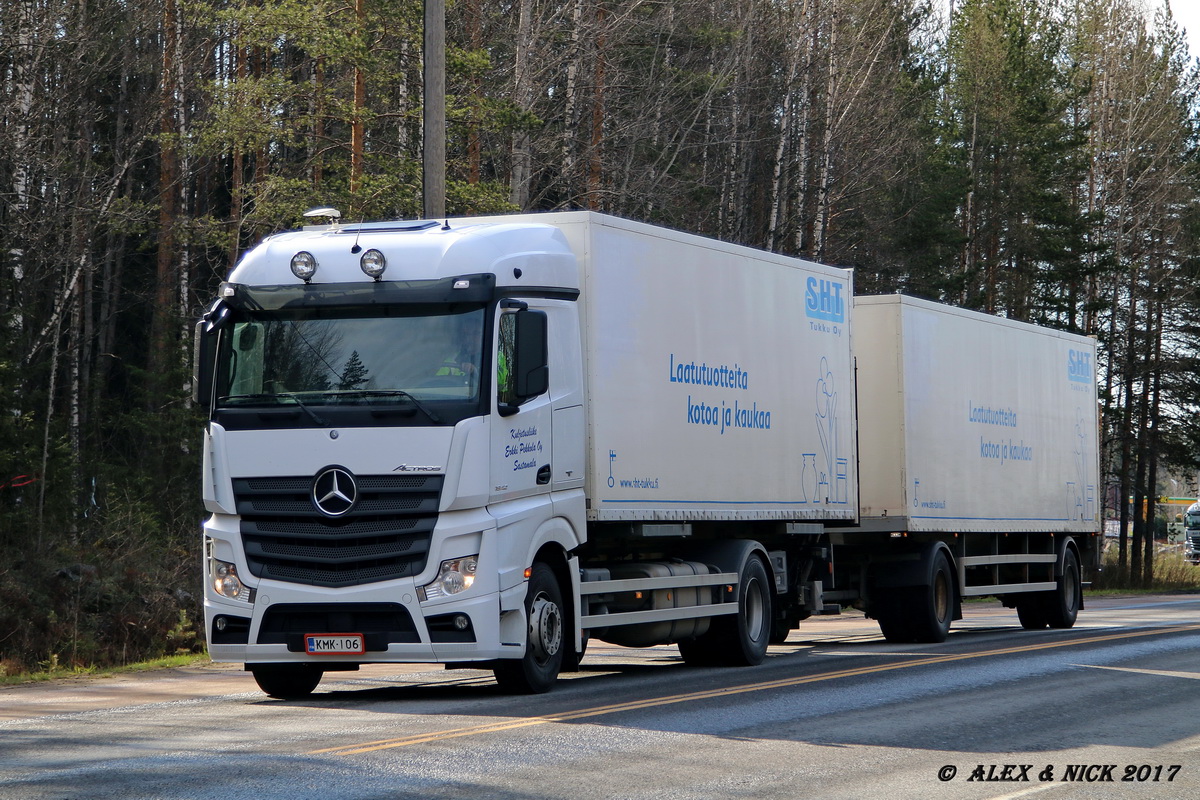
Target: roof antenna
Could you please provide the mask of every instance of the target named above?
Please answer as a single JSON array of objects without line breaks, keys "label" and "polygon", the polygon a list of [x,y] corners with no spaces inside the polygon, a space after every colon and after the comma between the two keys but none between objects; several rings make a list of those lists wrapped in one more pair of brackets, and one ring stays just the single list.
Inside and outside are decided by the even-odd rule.
[{"label": "roof antenna", "polygon": [[450,226],[449,221],[450,220],[446,219],[441,229],[441,230],[446,231],[451,230]]}]

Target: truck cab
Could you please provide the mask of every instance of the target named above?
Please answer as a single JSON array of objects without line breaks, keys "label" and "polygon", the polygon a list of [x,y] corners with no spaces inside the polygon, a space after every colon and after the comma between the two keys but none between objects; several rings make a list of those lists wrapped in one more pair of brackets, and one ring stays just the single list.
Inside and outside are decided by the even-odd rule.
[{"label": "truck cab", "polygon": [[[204,502],[205,614],[213,660],[245,662],[268,694],[285,695],[309,692],[324,671],[357,668],[358,662],[455,662],[467,659],[519,664],[528,644],[530,567],[540,550],[557,554],[545,560],[568,582],[566,553],[584,541],[582,398],[577,311],[579,284],[577,261],[557,229],[538,225],[450,226],[421,222],[316,227],[270,237],[239,262],[197,328],[197,392],[210,417],[204,435]],[[564,601],[539,607],[546,639],[539,657],[561,659]]]}]

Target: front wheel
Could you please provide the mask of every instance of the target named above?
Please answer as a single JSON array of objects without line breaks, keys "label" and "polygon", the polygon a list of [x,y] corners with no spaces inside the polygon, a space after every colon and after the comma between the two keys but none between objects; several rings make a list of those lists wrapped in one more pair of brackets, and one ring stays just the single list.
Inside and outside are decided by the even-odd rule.
[{"label": "front wheel", "polygon": [[520,659],[504,660],[497,663],[493,670],[497,681],[505,691],[522,694],[544,693],[550,690],[562,669],[564,654],[565,615],[561,591],[557,578],[547,564],[538,561],[532,568],[525,602],[528,631],[525,655]]},{"label": "front wheel", "polygon": [[306,664],[266,664],[250,666],[251,671],[256,682],[262,691],[272,697],[279,699],[299,699],[309,696],[319,683],[322,677],[322,670]]}]

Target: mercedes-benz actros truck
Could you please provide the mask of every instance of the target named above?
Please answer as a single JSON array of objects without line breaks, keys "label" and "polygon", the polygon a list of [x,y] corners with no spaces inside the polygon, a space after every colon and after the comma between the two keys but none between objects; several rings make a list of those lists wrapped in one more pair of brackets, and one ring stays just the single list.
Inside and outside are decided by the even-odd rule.
[{"label": "mercedes-benz actros truck", "polygon": [[208,417],[203,446],[205,621],[211,658],[244,663],[268,695],[292,698],[312,692],[324,673],[371,663],[411,662],[491,669],[503,688],[543,692],[580,660],[589,638],[636,648],[674,642],[687,663],[754,665],[804,619],[854,606],[876,620],[888,641],[942,641],[968,596],[997,595],[1026,628],[1072,626],[1099,549],[1097,413],[1093,340],[903,296],[854,297],[852,272],[586,211],[484,218],[324,225],[274,235],[243,256],[197,327],[195,386]]}]

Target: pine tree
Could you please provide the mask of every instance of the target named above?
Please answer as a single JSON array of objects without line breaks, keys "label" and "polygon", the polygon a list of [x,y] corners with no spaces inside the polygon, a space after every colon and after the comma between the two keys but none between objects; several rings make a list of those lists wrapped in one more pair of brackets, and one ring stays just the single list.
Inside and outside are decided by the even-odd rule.
[{"label": "pine tree", "polygon": [[348,391],[360,388],[370,380],[369,371],[360,358],[358,351],[354,350],[348,358],[341,372],[337,388],[343,391]]}]

